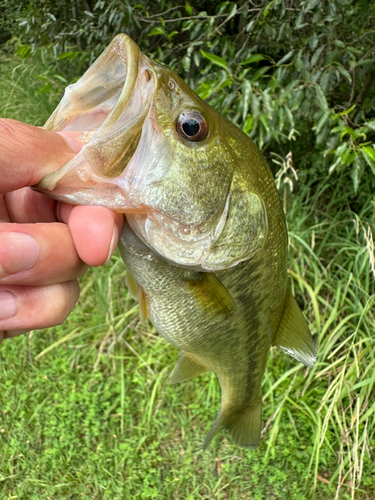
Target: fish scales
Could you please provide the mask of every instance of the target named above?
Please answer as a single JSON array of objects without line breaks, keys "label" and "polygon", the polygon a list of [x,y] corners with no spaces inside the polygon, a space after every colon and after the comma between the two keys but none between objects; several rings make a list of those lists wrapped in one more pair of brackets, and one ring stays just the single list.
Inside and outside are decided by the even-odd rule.
[{"label": "fish scales", "polygon": [[316,358],[316,348],[307,325],[289,287],[287,275],[287,233],[285,219],[272,174],[263,156],[250,138],[203,101],[174,72],[144,56],[136,45],[127,35],[118,35],[100,57],[77,83],[69,87],[61,102],[44,127],[51,131],[81,130],[82,151],[58,170],[47,176],[34,188],[59,200],[80,204],[101,205],[126,214],[126,222],[119,243],[120,251],[127,268],[127,284],[132,295],[139,300],[141,318],[149,318],[159,333],[169,342],[182,350],[170,382],[182,382],[209,370],[216,372],[222,391],[221,407],[204,443],[205,448],[220,430],[226,429],[239,446],[254,447],[259,443],[261,431],[261,384],[270,348],[273,344],[311,368]]}]

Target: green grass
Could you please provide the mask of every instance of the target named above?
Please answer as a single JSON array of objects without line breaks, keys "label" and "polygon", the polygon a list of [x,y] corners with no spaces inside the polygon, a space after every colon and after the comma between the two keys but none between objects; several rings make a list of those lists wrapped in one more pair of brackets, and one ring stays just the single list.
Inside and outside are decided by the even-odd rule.
[{"label": "green grass", "polygon": [[[266,500],[374,499],[375,481],[373,448],[375,441],[374,259],[372,236],[374,205],[367,199],[358,215],[350,211],[344,189],[346,179],[324,179],[311,188],[296,184],[300,191],[289,198],[288,221],[290,232],[290,275],[294,292],[319,340],[319,356],[315,367],[310,371],[276,349],[271,352],[264,381],[263,438],[258,450],[248,451],[235,447],[224,432],[215,439],[209,450],[201,452],[201,444],[220,406],[220,389],[214,374],[205,374],[191,382],[170,386],[167,381],[179,354],[160,337],[150,325],[139,323],[138,306],[128,295],[125,285],[125,268],[117,255],[102,269],[91,269],[81,281],[82,291],[78,306],[62,326],[29,334],[4,342],[0,350],[0,499],[51,500],[81,499]],[[0,76],[0,113],[41,125],[51,108],[48,92],[35,94],[38,85],[34,75],[48,71],[37,65],[19,66],[16,72],[8,62],[15,79],[8,83]]]},{"label": "green grass", "polygon": [[[333,498],[335,487],[318,481],[313,495],[316,449],[316,408],[324,393],[324,387],[309,387],[305,394],[307,370],[277,351],[272,353],[265,382],[264,417],[269,426],[257,451],[247,451],[236,448],[223,433],[206,453],[199,449],[220,405],[220,390],[215,377],[210,374],[179,386],[169,386],[168,377],[177,358],[177,352],[156,335],[152,328],[139,323],[136,307],[124,288],[124,268],[117,256],[104,270],[92,270],[84,280],[80,304],[63,327],[32,333],[5,343],[0,351],[1,421],[0,498],[41,499],[93,498],[98,499],[138,498],[143,499],[239,499],[290,498],[294,499]],[[323,448],[317,469],[323,480],[337,467],[335,454]],[[349,498],[345,488],[338,498]]]}]

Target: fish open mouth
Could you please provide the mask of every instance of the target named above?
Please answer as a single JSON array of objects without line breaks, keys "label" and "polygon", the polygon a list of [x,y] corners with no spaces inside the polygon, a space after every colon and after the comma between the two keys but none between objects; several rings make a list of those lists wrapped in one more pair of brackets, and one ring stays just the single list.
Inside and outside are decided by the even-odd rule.
[{"label": "fish open mouth", "polygon": [[142,127],[149,114],[153,95],[157,86],[157,80],[152,62],[141,53],[139,48],[127,35],[119,35],[93,64],[76,84],[68,86],[60,103],[45,125],[45,129],[56,132],[71,131],[83,131],[77,139],[85,145],[77,155],[58,170],[46,176],[34,189],[59,200],[77,204],[102,205],[120,212],[142,212],[141,206],[134,206],[129,197],[131,178],[119,180],[137,149],[142,133]]}]

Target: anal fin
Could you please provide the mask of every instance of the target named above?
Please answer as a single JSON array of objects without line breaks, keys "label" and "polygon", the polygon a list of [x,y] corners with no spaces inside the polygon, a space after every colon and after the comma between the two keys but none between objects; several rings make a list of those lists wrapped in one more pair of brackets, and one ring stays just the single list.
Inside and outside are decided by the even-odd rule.
[{"label": "anal fin", "polygon": [[317,355],[317,349],[308,326],[298,305],[292,293],[288,289],[285,305],[284,312],[275,337],[272,344],[280,347],[284,352],[293,357],[310,368],[314,365]]},{"label": "anal fin", "polygon": [[170,381],[171,384],[182,382],[186,381],[199,375],[207,371],[207,368],[198,362],[193,355],[187,352],[182,351],[176,365]]},{"label": "anal fin", "polygon": [[256,448],[260,441],[262,426],[262,410],[261,397],[256,403],[244,409],[234,409],[226,408],[221,410],[207,435],[202,449],[207,449],[213,438],[220,430],[225,429],[231,434],[235,444],[244,448]]}]

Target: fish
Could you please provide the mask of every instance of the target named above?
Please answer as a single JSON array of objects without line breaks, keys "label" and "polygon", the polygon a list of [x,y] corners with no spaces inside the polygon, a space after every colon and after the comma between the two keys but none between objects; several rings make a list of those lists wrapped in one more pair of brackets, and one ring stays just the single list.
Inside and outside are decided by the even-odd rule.
[{"label": "fish", "polygon": [[274,345],[310,368],[316,361],[317,349],[306,321],[290,289],[287,270],[287,229],[284,215],[272,173],[265,159],[253,141],[242,131],[196,95],[177,74],[143,54],[136,43],[124,33],[116,36],[103,53],[76,83],[67,87],[61,102],[45,124],[45,129],[52,131],[82,131],[79,139],[84,145],[81,151],[58,170],[46,176],[34,189],[58,200],[75,204],[100,205],[125,214],[126,222],[118,245],[127,270],[126,280],[129,291],[139,302],[141,319],[149,319],[161,336],[181,351],[170,383],[184,382],[207,371],[215,372],[221,388],[221,406],[202,446],[207,448],[216,434],[225,429],[238,446],[254,449],[260,442],[262,427],[262,382],[270,349]]}]

